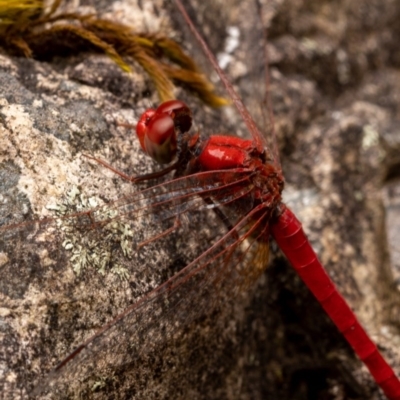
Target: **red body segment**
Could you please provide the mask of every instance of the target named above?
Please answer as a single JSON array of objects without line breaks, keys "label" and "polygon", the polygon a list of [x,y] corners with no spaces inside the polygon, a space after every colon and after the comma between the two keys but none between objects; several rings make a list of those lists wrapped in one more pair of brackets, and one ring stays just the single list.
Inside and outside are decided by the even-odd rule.
[{"label": "red body segment", "polygon": [[235,137],[219,135],[213,135],[208,140],[200,155],[197,160],[204,170],[213,170],[235,168],[240,167],[244,167],[250,162],[249,152],[252,147],[253,149],[253,144],[251,140],[245,140]]},{"label": "red body segment", "polygon": [[271,233],[277,243],[301,278],[320,303],[326,312],[363,362],[368,368],[376,381],[390,400],[400,400],[400,383],[393,370],[380,353],[375,343],[370,339],[346,301],[339,292],[319,261],[306,236],[300,223],[295,216],[286,206],[282,205],[283,211],[276,223],[271,226]]}]

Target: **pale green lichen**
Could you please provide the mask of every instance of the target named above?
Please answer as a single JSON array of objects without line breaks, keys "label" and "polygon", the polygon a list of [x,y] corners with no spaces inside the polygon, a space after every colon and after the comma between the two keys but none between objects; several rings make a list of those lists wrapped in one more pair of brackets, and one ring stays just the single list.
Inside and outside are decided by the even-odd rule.
[{"label": "pale green lichen", "polygon": [[103,276],[109,272],[117,275],[122,279],[126,279],[130,276],[127,268],[120,263],[121,258],[129,259],[132,254],[132,243],[133,233],[129,224],[119,218],[117,210],[102,204],[100,200],[94,197],[86,197],[77,187],[73,187],[67,194],[61,204],[47,206],[47,208],[55,212],[58,217],[56,222],[58,227],[63,234],[64,238],[62,245],[70,254],[69,260],[74,271],[78,275],[89,268],[93,268]]}]

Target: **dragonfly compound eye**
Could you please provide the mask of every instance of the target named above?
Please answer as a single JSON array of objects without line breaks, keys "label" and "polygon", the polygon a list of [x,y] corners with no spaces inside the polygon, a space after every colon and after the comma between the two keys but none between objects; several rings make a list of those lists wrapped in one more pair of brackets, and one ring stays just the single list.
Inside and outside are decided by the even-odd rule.
[{"label": "dragonfly compound eye", "polygon": [[190,130],[192,123],[192,115],[190,110],[188,106],[183,102],[179,100],[171,100],[163,103],[157,108],[156,113],[168,114],[174,121],[175,128],[176,128],[182,133],[188,132]]},{"label": "dragonfly compound eye", "polygon": [[138,137],[141,146],[144,152],[145,151],[146,152],[144,141],[148,131],[148,125],[155,113],[155,109],[147,109],[141,116],[137,124],[136,129],[136,133]]},{"label": "dragonfly compound eye", "polygon": [[177,142],[174,121],[168,114],[158,114],[156,113],[150,121],[147,127],[147,131],[144,140],[144,149],[147,154],[160,164],[166,164],[172,161],[176,155],[177,147]]},{"label": "dragonfly compound eye", "polygon": [[161,104],[156,110],[152,109],[148,109],[141,117],[137,125],[136,130],[141,146],[145,153],[161,164],[165,164],[169,163],[175,158],[177,150],[177,134],[186,132],[190,130],[192,122],[191,111],[185,103],[177,100],[171,100]]}]

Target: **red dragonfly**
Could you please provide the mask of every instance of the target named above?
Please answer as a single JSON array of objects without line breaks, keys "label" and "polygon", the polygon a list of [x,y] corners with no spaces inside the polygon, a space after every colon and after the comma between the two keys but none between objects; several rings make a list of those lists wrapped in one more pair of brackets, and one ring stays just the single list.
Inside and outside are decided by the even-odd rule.
[{"label": "red dragonfly", "polygon": [[[325,273],[321,271],[312,252],[303,257],[304,246],[310,252],[299,225],[280,199],[281,183],[280,171],[268,163],[274,156],[264,155],[264,141],[244,108],[243,115],[253,137],[252,141],[217,135],[209,142],[203,142],[196,136],[181,136],[177,144],[184,161],[189,161],[188,167],[179,157],[178,170],[180,177],[142,190],[133,198],[123,198],[111,204],[64,216],[63,206],[57,206],[60,218],[41,221],[38,226],[21,224],[22,229],[5,229],[5,235],[21,234],[19,245],[24,244],[26,234],[35,237],[37,242],[46,239],[46,235],[64,233],[63,248],[75,251],[74,265],[76,270],[91,262],[76,249],[77,245],[72,236],[68,236],[69,226],[73,227],[75,236],[92,228],[93,236],[86,244],[95,248],[99,231],[106,235],[112,246],[100,254],[90,253],[91,258],[100,257],[107,258],[118,246],[126,253],[125,242],[134,236],[125,222],[133,218],[142,219],[147,225],[146,237],[134,238],[139,251],[150,246],[156,246],[186,223],[184,215],[195,214],[197,210],[208,212],[216,225],[211,235],[215,240],[210,248],[201,252],[180,272],[166,271],[167,281],[144,296],[74,351],[57,367],[52,376],[52,382],[58,383],[59,377],[79,377],[83,371],[90,372],[95,354],[101,354],[106,339],[108,348],[107,357],[96,359],[105,372],[119,356],[124,363],[132,362],[132,355],[119,353],[127,349],[111,343],[126,340],[129,344],[129,352],[144,359],[163,342],[173,339],[181,326],[187,326],[199,315],[191,311],[194,302],[199,314],[217,308],[227,295],[238,294],[254,281],[264,268],[267,249],[267,235],[269,228],[277,242],[327,311],[334,313],[341,307],[336,322],[350,339],[356,334],[353,345],[358,346],[362,332],[353,315],[334,290]],[[375,346],[365,337],[360,350],[362,358],[378,360],[378,365],[370,366],[390,398],[398,398],[398,381],[377,351]],[[185,132],[187,109],[179,103],[173,114],[178,127]],[[47,249],[47,253],[41,255],[43,261],[59,258],[58,249]],[[198,290],[203,296],[190,301],[183,297],[184,293],[194,293]],[[127,274],[123,257],[117,269],[119,274]],[[165,117],[165,112],[156,112],[156,123]],[[212,155],[219,151],[226,155],[225,161]],[[156,131],[147,127],[149,114],[143,119],[146,123],[146,134]],[[208,292],[214,303],[205,301],[203,295]],[[252,160],[244,166],[237,156]],[[80,196],[77,192],[70,194],[71,203]],[[171,156],[171,147],[162,153]],[[83,206],[92,202],[81,198]],[[58,282],[54,278],[53,283],[56,292]],[[193,152],[198,157],[189,160]],[[138,348],[148,347],[146,353]],[[97,386],[102,384],[98,377]],[[288,233],[285,229],[295,229]],[[288,237],[292,242],[288,247]],[[123,339],[124,335],[133,337]]]}]

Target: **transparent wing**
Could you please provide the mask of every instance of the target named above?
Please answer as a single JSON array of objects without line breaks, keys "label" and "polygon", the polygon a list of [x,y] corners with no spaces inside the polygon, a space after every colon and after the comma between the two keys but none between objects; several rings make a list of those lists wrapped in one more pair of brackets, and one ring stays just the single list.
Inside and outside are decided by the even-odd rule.
[{"label": "transparent wing", "polygon": [[[49,377],[51,386],[56,386],[56,393],[64,393],[76,390],[70,382],[78,382],[79,390],[82,391],[82,384],[86,387],[91,387],[101,376],[121,373],[128,367],[140,372],[146,359],[155,356],[161,345],[173,345],[195,328],[202,318],[215,312],[220,308],[239,298],[243,290],[253,283],[266,266],[266,259],[260,260],[260,245],[249,235],[248,226],[251,216],[242,219],[232,230],[221,237],[207,250],[178,273],[135,303],[81,346],[61,364]],[[131,386],[135,387],[134,381]]]},{"label": "transparent wing", "polygon": [[[94,334],[82,351],[61,367],[53,376],[55,386],[60,382],[72,386],[89,377],[94,379],[93,388],[100,385],[109,368],[117,374],[129,363],[141,366],[150,352],[157,353],[157,346],[167,345],[191,329],[196,330],[194,322],[202,319],[198,316],[213,312],[229,297],[230,303],[235,303],[239,288],[251,283],[265,265],[267,247],[254,239],[263,232],[263,227],[258,228],[256,221],[246,217],[252,208],[249,198],[225,209],[222,218],[213,211],[217,205],[232,204],[250,191],[248,171],[227,171],[186,178],[144,190],[114,202],[101,201],[101,194],[94,199],[85,197],[79,189],[73,189],[61,204],[53,204],[53,217],[39,221],[26,221],[30,213],[28,200],[18,198],[15,206],[8,203],[0,232],[1,295],[7,297],[7,307],[12,310],[18,299],[24,298],[25,309],[14,319],[28,327],[21,335],[22,341],[29,340],[29,351],[21,363],[30,360],[24,372],[27,381],[41,384],[36,371],[43,370],[51,371],[58,362]],[[224,111],[213,120],[218,124],[209,124],[206,112],[203,123],[211,133],[223,132],[245,135],[245,127],[239,117]],[[247,82],[247,68],[243,74],[239,67],[235,81],[237,87]],[[140,342],[139,332],[145,346],[139,351],[130,352],[129,347],[135,339]],[[101,331],[102,327],[119,315],[128,309],[126,316]],[[64,170],[55,168],[55,181],[64,179]],[[146,322],[147,313],[159,310],[157,315]],[[44,198],[51,194],[50,186],[39,194]],[[232,23],[241,21],[240,13],[232,16]],[[52,157],[49,144],[42,156]],[[97,125],[89,131],[91,140],[98,129]],[[120,333],[122,345],[112,346]],[[169,281],[167,286],[155,292],[157,286]],[[80,102],[71,114],[77,113],[83,106]],[[256,83],[250,91],[255,94],[260,86]],[[215,204],[204,201],[208,196],[213,197]],[[175,275],[186,266],[192,266],[180,275]],[[92,116],[83,111],[82,121]],[[182,288],[178,290],[166,290],[169,286]],[[210,252],[205,252],[212,243],[216,243]],[[208,293],[214,293],[209,301],[205,300]],[[164,306],[167,317],[159,312]],[[254,59],[243,55],[242,61]],[[43,162],[43,158],[35,160],[37,165]],[[95,114],[93,120],[100,120],[99,115]],[[227,265],[237,268],[231,272]],[[185,291],[189,293],[190,302],[186,298]],[[161,329],[158,333],[152,333],[154,329]],[[224,19],[220,22],[225,30]]]},{"label": "transparent wing", "polygon": [[[257,127],[249,131],[248,125],[233,107],[218,112],[217,122],[213,124],[208,121],[207,126],[216,131],[223,131],[235,135],[245,137],[262,135],[261,141],[267,146],[270,159],[279,162],[275,136],[271,106],[269,99],[269,77],[266,41],[266,22],[262,20],[263,16],[267,19],[268,13],[257,1],[251,1],[245,2],[235,1],[227,7],[223,2],[214,2],[206,5],[203,1],[182,1],[196,27],[205,38],[212,52],[216,57],[219,65],[228,77],[255,123]],[[176,19],[183,36],[183,43],[191,45],[191,52],[196,54],[196,59],[209,76],[214,76],[216,82],[216,74],[206,56],[202,54],[201,47],[195,38],[186,29],[183,18],[178,12]],[[219,90],[227,96],[225,88]],[[221,18],[214,18],[215,15],[221,15]]]},{"label": "transparent wing", "polygon": [[[209,315],[225,303],[231,302],[260,275],[267,263],[266,220],[270,212],[265,205],[253,210],[250,179],[253,173],[244,169],[202,173],[177,179],[139,191],[132,197],[124,197],[114,202],[70,214],[67,205],[55,207],[59,217],[2,226],[0,230],[0,248],[10,259],[2,273],[4,281],[10,281],[8,274],[18,275],[18,267],[29,264],[33,268],[32,279],[39,280],[44,293],[53,292],[52,304],[57,308],[58,330],[75,323],[77,331],[90,324],[90,314],[103,313],[104,327],[92,326],[93,335],[68,355],[84,336],[49,344],[48,370],[62,356],[67,357],[50,376],[39,384],[39,391],[46,391],[54,386],[57,394],[87,390],[105,376],[111,376],[127,366],[137,367],[163,344],[176,340],[204,315]],[[149,273],[150,263],[145,257],[167,241],[179,241],[179,237],[194,244],[190,247],[194,254],[187,254],[185,259],[161,257],[154,274]],[[115,295],[116,309],[122,311],[119,315],[102,310],[102,298],[115,291],[115,285],[120,285],[129,293],[123,300]],[[201,231],[196,225],[196,213],[209,213],[209,249],[196,246],[200,241]],[[98,299],[85,299],[86,306],[76,306],[89,284],[98,288]],[[44,302],[38,306],[44,309],[51,326],[51,308]],[[223,212],[224,221],[213,212],[217,208]],[[69,202],[73,203],[77,194],[68,193]],[[82,278],[77,280],[71,272],[71,266]],[[109,278],[109,268],[115,272],[115,278]],[[144,270],[150,282],[143,279]],[[69,297],[68,303],[61,293]]]}]

